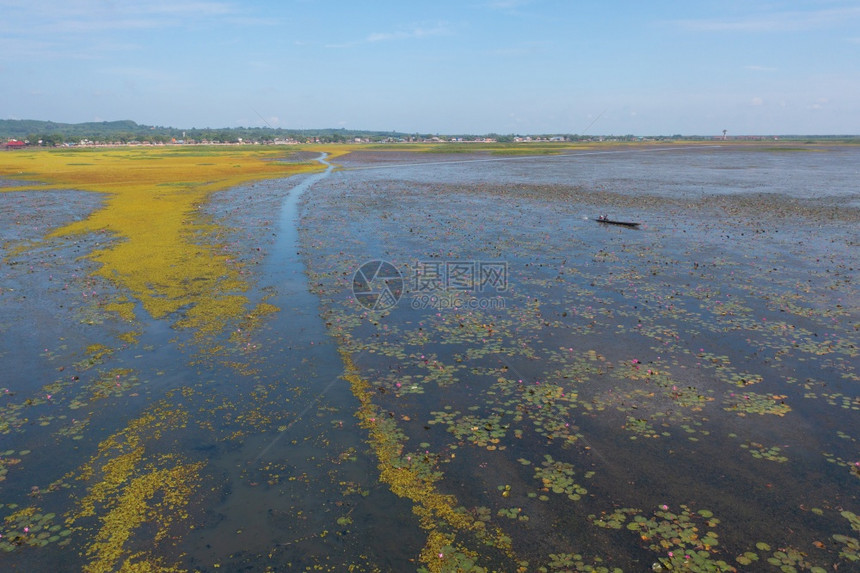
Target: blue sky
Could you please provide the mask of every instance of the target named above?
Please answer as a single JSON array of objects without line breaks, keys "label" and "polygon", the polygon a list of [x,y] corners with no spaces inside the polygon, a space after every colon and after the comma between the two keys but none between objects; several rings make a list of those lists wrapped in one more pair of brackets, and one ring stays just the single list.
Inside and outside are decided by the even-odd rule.
[{"label": "blue sky", "polygon": [[336,127],[428,133],[565,133],[659,135],[762,134],[860,134],[860,4],[857,0],[749,1],[434,0],[430,1],[251,0],[235,1],[185,0],[0,0],[0,118],[74,122],[130,119],[140,123],[184,128],[247,126],[298,128]]}]

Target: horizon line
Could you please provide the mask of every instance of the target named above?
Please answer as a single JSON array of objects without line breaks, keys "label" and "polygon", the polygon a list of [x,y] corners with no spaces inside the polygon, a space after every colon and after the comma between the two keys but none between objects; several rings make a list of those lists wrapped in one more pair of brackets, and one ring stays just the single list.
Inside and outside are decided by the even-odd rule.
[{"label": "horizon line", "polygon": [[627,137],[648,138],[652,137],[671,138],[677,137],[729,139],[747,137],[817,137],[821,138],[842,137],[855,138],[860,137],[860,133],[739,133],[731,135],[718,131],[712,134],[699,133],[645,134],[624,133],[620,134],[613,133],[588,135],[569,131],[515,132],[506,133],[494,131],[484,132],[444,132],[384,130],[361,128],[331,127],[320,127],[308,128],[261,126],[203,127],[181,127],[141,123],[131,119],[109,120],[98,120],[72,123],[52,120],[7,118],[0,120],[0,122],[36,122],[70,126],[76,126],[130,122],[139,127],[168,130],[185,131],[250,130],[296,132],[304,133],[322,131],[335,131],[400,135],[428,135],[432,137],[488,137],[492,136],[513,137],[575,136],[592,138],[607,137]]}]

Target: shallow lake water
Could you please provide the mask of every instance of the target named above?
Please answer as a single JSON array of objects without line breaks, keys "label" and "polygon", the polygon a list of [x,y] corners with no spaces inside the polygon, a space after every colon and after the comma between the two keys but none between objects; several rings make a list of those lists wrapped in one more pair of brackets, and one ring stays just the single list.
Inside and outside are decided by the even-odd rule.
[{"label": "shallow lake water", "polygon": [[[0,197],[0,302],[0,416],[0,570],[53,570],[324,571],[847,571],[860,564],[860,412],[857,171],[860,150],[849,147],[779,148],[717,146],[695,148],[607,149],[536,158],[357,152],[336,158],[336,171],[257,183],[216,194],[200,213],[224,230],[218,238],[248,272],[248,301],[278,307],[204,337],[176,326],[177,317],[139,320],[137,338],[122,337],[128,326],[103,308],[120,293],[81,257],[110,236],[42,240],[49,230],[98,207],[98,196],[68,192],[8,192]],[[633,229],[596,223],[602,213],[642,224]]]}]

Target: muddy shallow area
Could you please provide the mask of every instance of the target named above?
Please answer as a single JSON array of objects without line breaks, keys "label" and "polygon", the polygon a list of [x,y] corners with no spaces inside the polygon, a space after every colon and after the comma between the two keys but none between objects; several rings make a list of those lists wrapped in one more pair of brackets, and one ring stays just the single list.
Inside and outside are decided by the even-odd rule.
[{"label": "muddy shallow area", "polygon": [[[114,240],[105,234],[47,237],[51,231],[100,207],[99,195],[66,191],[8,191],[0,196],[0,361],[0,570],[106,571],[134,567],[197,571],[250,570],[458,571],[849,570],[860,559],[858,311],[857,150],[837,147],[795,151],[737,147],[636,152],[616,148],[543,158],[363,151],[341,156],[331,174],[259,182],[213,194],[194,216],[212,230],[204,237],[239,270],[249,311],[213,334],[181,327],[182,311],[154,320],[139,307],[131,321],[110,310],[126,294],[105,278],[95,279],[87,254]],[[600,224],[593,219],[601,214],[642,223],[637,230]]]}]

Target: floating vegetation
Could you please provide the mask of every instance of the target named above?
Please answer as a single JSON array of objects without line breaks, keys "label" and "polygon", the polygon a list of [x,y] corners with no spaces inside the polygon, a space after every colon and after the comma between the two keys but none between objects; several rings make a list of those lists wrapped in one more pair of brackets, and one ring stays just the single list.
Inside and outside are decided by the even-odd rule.
[{"label": "floating vegetation", "polygon": [[12,457],[17,453],[13,450],[8,450],[0,454],[0,482],[4,481],[9,471],[9,468],[21,463],[22,459],[19,457]]},{"label": "floating vegetation", "polygon": [[860,516],[851,512],[846,510],[841,512],[841,516],[845,518],[849,523],[854,535],[852,536],[841,534],[834,534],[833,539],[840,547],[839,556],[850,562],[860,562],[860,532]]},{"label": "floating vegetation", "polygon": [[427,542],[421,553],[422,562],[429,572],[450,571],[451,562],[457,563],[459,559],[445,559],[454,555],[473,556],[456,539],[473,537],[480,545],[489,545],[501,551],[503,555],[510,555],[511,539],[499,531],[490,530],[483,520],[476,519],[458,504],[454,496],[437,492],[435,483],[442,477],[438,473],[427,471],[433,464],[414,466],[408,454],[404,456],[401,442],[405,437],[392,418],[384,415],[372,401],[373,394],[367,382],[358,375],[351,357],[345,353],[341,353],[346,367],[345,379],[350,383],[353,393],[362,403],[357,414],[364,428],[368,430],[372,445],[379,461],[380,479],[389,486],[396,495],[407,498],[415,504],[413,510],[419,518],[422,527],[429,532]]},{"label": "floating vegetation", "polygon": [[[359,176],[328,184],[309,203],[309,225],[323,221],[314,212],[347,193],[356,212],[376,223],[373,239],[349,219],[340,239],[315,244],[307,263],[316,271],[331,331],[371,380],[381,371],[380,388],[371,397],[404,435],[438,457],[437,480],[486,508],[489,501],[473,492],[483,489],[498,494],[490,512],[472,513],[503,528],[528,514],[530,527],[543,522],[558,528],[584,499],[637,497],[640,480],[646,484],[671,482],[675,458],[720,460],[721,474],[762,460],[781,464],[787,477],[796,469],[788,451],[797,441],[774,429],[775,419],[805,420],[809,413],[801,397],[780,383],[787,365],[811,361],[827,350],[838,360],[852,352],[849,344],[807,345],[815,336],[810,322],[822,319],[806,306],[793,316],[784,306],[767,315],[769,296],[795,287],[788,270],[766,274],[771,282],[759,280],[764,263],[754,255],[728,249],[717,233],[690,238],[673,231],[595,237],[558,208],[557,199],[587,202],[588,198],[555,186],[486,186],[476,192],[459,185],[410,183],[378,176],[367,186]],[[342,300],[350,265],[363,256],[360,242],[344,250],[350,237],[387,246],[386,255],[398,260],[495,259],[501,251],[508,260],[509,281],[505,308],[393,309],[383,317],[356,321]],[[721,523],[707,510],[691,510],[709,502],[725,507],[715,491],[703,496],[684,484],[672,500],[684,504],[675,514],[662,509],[650,517],[637,510],[600,516],[584,536],[615,546],[593,530],[635,529],[646,549],[655,553],[655,565],[668,570],[731,571],[773,555],[743,545],[739,531],[756,530],[728,514]],[[510,469],[502,483],[485,481],[483,469],[510,467],[511,455],[536,474],[541,486],[535,491],[514,480]],[[536,226],[508,218],[513,196],[535,199],[527,208]],[[441,217],[430,216],[420,200],[430,194],[444,195],[452,207]],[[558,568],[583,571],[602,566],[556,551]],[[724,423],[746,436],[767,435],[780,445],[753,439],[732,443],[725,439]],[[744,459],[716,453],[740,446],[751,455]],[[528,553],[529,561],[549,570],[547,557]],[[622,447],[616,437],[634,438],[637,447]],[[396,192],[400,208],[395,218],[389,202]],[[701,476],[713,474],[713,464],[702,461]],[[842,361],[838,368],[851,374],[856,369]],[[428,379],[434,365],[444,378]],[[785,253],[774,250],[766,255],[781,260]],[[607,479],[615,495],[600,490]],[[526,452],[538,452],[538,464]],[[834,455],[848,460],[843,448]],[[843,338],[851,332],[839,324]],[[476,204],[481,217],[471,218]]]},{"label": "floating vegetation", "polygon": [[477,446],[495,450],[500,441],[507,435],[507,431],[510,425],[502,423],[502,416],[497,414],[484,418],[473,415],[463,415],[458,411],[453,412],[430,412],[436,416],[427,424],[447,424],[447,429],[459,440],[464,440]]},{"label": "floating vegetation", "polygon": [[795,548],[787,547],[779,550],[772,553],[772,556],[766,559],[767,562],[779,568],[783,573],[795,573],[801,571],[809,571],[813,573],[826,573],[824,568],[811,565],[806,559],[807,555],[803,552]]},{"label": "floating vegetation", "polygon": [[655,430],[647,420],[630,416],[628,416],[623,428],[634,434],[629,438],[634,440],[638,437],[653,438],[659,438],[660,434]]},{"label": "floating vegetation", "polygon": [[[127,568],[140,567],[160,561],[153,550],[160,545],[171,543],[170,533],[177,524],[190,518],[186,508],[196,487],[203,463],[184,463],[175,455],[149,452],[148,442],[160,438],[161,433],[177,429],[187,423],[187,413],[179,410],[170,410],[161,406],[131,422],[126,430],[102,442],[99,446],[99,453],[83,466],[77,479],[91,483],[88,494],[80,500],[77,511],[64,521],[73,531],[82,532],[95,524],[95,533],[87,536],[89,540],[85,553],[89,561],[84,571],[96,573],[115,570],[119,566]],[[154,529],[152,552],[142,551],[132,542],[134,532],[140,528]]]},{"label": "floating vegetation", "polygon": [[550,492],[557,494],[564,494],[572,501],[579,501],[583,495],[587,494],[587,490],[579,485],[574,480],[575,470],[573,465],[569,463],[554,460],[551,455],[546,454],[540,467],[535,467],[535,478],[542,483],[541,491]]},{"label": "floating vegetation", "polygon": [[831,463],[843,466],[849,470],[851,474],[860,479],[860,460],[855,461],[853,460],[847,460],[832,453],[824,453],[824,458],[830,463]]},{"label": "floating vegetation", "polygon": [[64,547],[70,544],[72,531],[59,522],[55,513],[39,513],[35,507],[26,507],[6,516],[0,526],[0,552],[11,552],[20,547],[44,547],[50,544],[55,544],[59,547]]},{"label": "floating vegetation", "polygon": [[623,569],[615,567],[609,567],[602,564],[604,560],[598,557],[594,558],[593,562],[587,564],[582,555],[578,554],[560,553],[558,554],[548,554],[549,561],[547,565],[538,568],[539,572],[544,573],[557,572],[562,573],[566,572],[587,573],[622,573]]},{"label": "floating vegetation", "polygon": [[[344,167],[410,162],[408,169],[341,170],[317,179],[316,148],[294,153],[275,148],[177,148],[29,152],[0,156],[0,175],[26,171],[30,178],[86,193],[20,185],[0,193],[0,297],[12,316],[0,318],[1,355],[12,367],[0,390],[0,434],[10,443],[0,454],[0,551],[14,566],[46,567],[60,556],[80,570],[356,570],[600,572],[641,571],[849,570],[860,558],[858,509],[844,488],[860,476],[851,414],[860,409],[857,337],[854,230],[860,217],[847,198],[789,199],[790,183],[767,195],[749,189],[777,185],[734,164],[746,156],[735,149],[707,150],[709,169],[693,166],[701,151],[595,156],[588,161],[536,158],[514,170],[503,162],[422,166],[410,155],[338,145]],[[504,261],[506,285],[420,298],[414,270]],[[363,262],[384,257],[409,283],[399,304],[383,312],[363,308],[352,292],[352,276]],[[294,183],[258,180],[293,175],[314,185],[299,204],[299,242],[281,245],[281,207]],[[584,218],[601,208],[644,221],[638,232],[606,228]],[[712,168],[749,178],[712,187]]]},{"label": "floating vegetation", "polygon": [[623,527],[635,533],[653,551],[660,556],[657,563],[671,570],[684,570],[701,572],[710,571],[735,571],[735,568],[723,560],[713,558],[718,551],[719,539],[716,528],[721,521],[714,517],[712,511],[702,509],[694,512],[687,506],[681,505],[678,512],[670,511],[669,506],[663,504],[649,517],[644,516],[638,509],[619,509],[607,515],[589,516],[596,526],[619,530]]},{"label": "floating vegetation", "polygon": [[132,297],[155,319],[183,311],[176,324],[210,334],[220,330],[231,320],[246,313],[248,299],[242,294],[249,288],[232,253],[217,244],[220,229],[198,216],[198,209],[212,193],[249,181],[319,170],[320,166],[314,163],[297,164],[269,161],[283,152],[253,149],[211,153],[212,161],[202,170],[192,156],[177,154],[167,148],[145,149],[102,149],[77,152],[92,158],[93,162],[72,162],[66,153],[43,151],[22,153],[13,158],[6,156],[0,164],[0,175],[21,172],[38,173],[34,178],[56,186],[63,186],[106,194],[105,206],[84,219],[54,230],[49,237],[66,237],[89,233],[109,233],[114,240],[105,248],[97,249],[87,256],[97,264],[96,275],[115,284],[125,293],[107,307],[126,320],[132,319]]},{"label": "floating vegetation", "polygon": [[522,507],[511,507],[509,508],[505,508],[499,509],[498,514],[500,516],[521,521],[528,521],[528,516],[522,513]]},{"label": "floating vegetation", "polygon": [[742,554],[736,557],[736,561],[740,564],[745,566],[750,565],[755,562],[759,561],[759,557],[758,553],[751,551],[747,551]]},{"label": "floating vegetation", "polygon": [[762,459],[779,463],[783,463],[788,461],[788,457],[782,455],[782,448],[778,446],[772,446],[768,447],[762,444],[755,442],[740,443],[740,447],[748,451],[755,459]]},{"label": "floating vegetation", "polygon": [[770,415],[783,416],[791,411],[791,407],[785,403],[786,395],[764,395],[750,392],[736,393],[733,392],[728,394],[725,400],[726,405],[725,410],[736,412],[740,416],[746,416],[747,414]]}]

